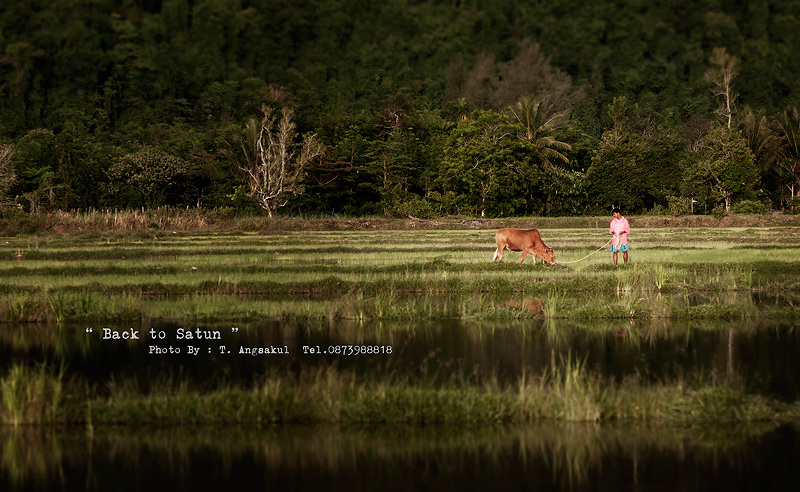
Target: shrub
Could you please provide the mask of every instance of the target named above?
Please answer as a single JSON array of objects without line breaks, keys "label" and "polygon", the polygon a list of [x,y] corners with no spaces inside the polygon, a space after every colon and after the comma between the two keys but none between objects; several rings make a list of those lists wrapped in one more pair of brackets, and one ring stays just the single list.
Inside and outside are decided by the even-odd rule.
[{"label": "shrub", "polygon": [[670,215],[676,216],[687,215],[691,214],[692,209],[691,204],[691,198],[685,197],[671,196],[667,196],[668,203],[667,208]]},{"label": "shrub", "polygon": [[735,213],[740,214],[765,214],[769,212],[769,210],[767,206],[760,202],[752,200],[742,200],[734,205],[733,209]]},{"label": "shrub", "polygon": [[434,218],[436,214],[433,208],[433,204],[420,196],[413,194],[409,194],[403,202],[396,202],[393,211],[395,216],[402,217],[412,216],[425,219]]},{"label": "shrub", "polygon": [[792,197],[791,202],[791,210],[792,214],[799,214],[800,212],[800,197]]},{"label": "shrub", "polygon": [[655,216],[661,216],[668,215],[669,213],[667,208],[660,204],[655,204],[646,214],[646,215]]}]

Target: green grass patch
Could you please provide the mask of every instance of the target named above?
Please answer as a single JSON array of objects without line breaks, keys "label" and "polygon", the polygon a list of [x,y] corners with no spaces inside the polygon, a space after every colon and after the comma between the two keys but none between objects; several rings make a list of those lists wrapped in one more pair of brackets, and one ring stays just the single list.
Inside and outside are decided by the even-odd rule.
[{"label": "green grass patch", "polygon": [[[162,316],[177,317],[188,304],[187,316],[200,319],[331,316],[345,318],[404,319],[463,316],[474,320],[535,315],[504,304],[509,297],[542,304],[535,316],[582,319],[787,317],[796,315],[794,294],[800,284],[800,227],[742,228],[635,229],[631,236],[630,265],[614,266],[607,251],[601,251],[578,263],[550,265],[517,262],[521,253],[506,252],[505,261],[493,264],[494,229],[462,230],[352,231],[284,231],[208,233],[130,233],[58,234],[0,238],[1,289],[0,322],[47,322],[128,320]],[[555,249],[557,260],[571,261],[593,252],[608,239],[604,226],[581,229],[541,229],[543,239]],[[757,299],[738,308],[710,298],[715,294],[734,299]],[[781,244],[780,248],[749,248],[756,244]],[[777,297],[785,299],[776,305],[757,300]],[[441,299],[455,299],[459,306],[444,306]],[[192,299],[203,299],[208,306],[194,306]],[[709,302],[681,301],[706,296]],[[321,305],[309,309],[308,300]]]}]

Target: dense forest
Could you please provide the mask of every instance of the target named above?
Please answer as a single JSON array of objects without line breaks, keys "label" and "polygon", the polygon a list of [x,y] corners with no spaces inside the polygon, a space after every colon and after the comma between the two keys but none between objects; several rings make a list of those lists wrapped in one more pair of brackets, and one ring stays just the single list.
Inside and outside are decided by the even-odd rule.
[{"label": "dense forest", "polygon": [[630,213],[720,213],[794,209],[800,187],[800,3],[788,0],[594,0],[481,0],[4,0],[0,13],[0,205],[6,214],[64,210],[174,206],[262,209],[269,215],[375,215],[430,217],[451,214],[482,216],[542,215],[547,216],[606,213],[613,204]]}]

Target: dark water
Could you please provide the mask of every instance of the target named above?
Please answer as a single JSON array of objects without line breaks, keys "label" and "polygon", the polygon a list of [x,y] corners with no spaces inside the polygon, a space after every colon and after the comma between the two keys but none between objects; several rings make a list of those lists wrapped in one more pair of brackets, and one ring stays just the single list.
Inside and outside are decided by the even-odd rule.
[{"label": "dark water", "polygon": [[309,427],[254,431],[244,429],[168,430],[139,429],[95,431],[91,438],[84,432],[47,432],[24,430],[0,432],[4,447],[0,465],[0,481],[8,491],[60,490],[69,491],[149,491],[276,490],[384,491],[563,490],[701,491],[798,490],[800,477],[795,468],[800,461],[800,435],[796,427],[749,426],[741,428],[665,431],[655,427],[622,427],[575,424],[454,429],[450,428],[337,429]]},{"label": "dark water", "polygon": [[[103,326],[95,326],[89,334],[86,326],[40,327],[0,325],[0,369],[15,361],[46,360],[65,367],[67,375],[75,375],[102,389],[109,381],[135,378],[145,391],[148,384],[169,379],[187,381],[190,385],[207,388],[232,382],[246,385],[267,372],[297,372],[330,365],[368,377],[383,378],[390,374],[429,380],[459,378],[483,379],[490,378],[515,385],[523,374],[527,378],[536,377],[567,359],[582,360],[589,371],[616,380],[635,377],[646,382],[664,382],[695,377],[733,379],[749,391],[788,401],[800,398],[800,331],[790,322],[759,323],[752,320],[713,323],[657,321],[648,323],[547,321],[469,322],[454,320],[437,322],[301,324],[281,323],[196,325],[168,322],[132,327],[128,325],[107,327],[119,333],[136,331],[140,341],[103,339]],[[250,355],[240,353],[242,348],[260,348],[283,353]],[[180,329],[195,335],[194,339],[177,339]],[[201,336],[219,334],[220,339],[195,338],[198,328]],[[164,335],[162,340],[150,338],[150,330]],[[158,355],[152,346],[168,352]],[[189,355],[190,346],[197,350],[197,355]]]},{"label": "dark water", "polygon": [[[54,430],[0,429],[0,490],[188,490],[657,490],[800,490],[800,425],[743,424],[693,429],[663,429],[656,425],[627,426],[542,423],[529,426],[462,428],[434,427],[392,428],[284,427],[274,429],[216,428],[186,429],[110,428]],[[107,326],[121,334],[137,332],[140,341],[103,340],[103,325],[50,327],[0,325],[0,367],[2,371],[13,362],[63,364],[68,378],[84,379],[100,391],[117,381],[133,380],[142,388],[177,380],[202,389],[233,383],[247,384],[268,372],[297,373],[331,365],[370,378],[393,376],[445,381],[455,378],[488,379],[515,385],[521,376],[535,377],[567,358],[583,360],[588,370],[609,378],[667,382],[681,377],[727,378],[757,393],[794,402],[800,395],[800,336],[793,323],[734,322],[719,324],[659,322],[631,323],[515,321],[486,323],[453,320],[407,324],[371,323],[273,323],[200,325],[201,335],[220,335],[220,339],[177,339],[179,327],[194,331],[199,327],[170,321],[143,326]],[[289,353],[251,356],[238,354],[241,346],[280,349]],[[372,347],[374,354],[344,355],[350,347]],[[152,355],[150,346],[179,349],[181,353]],[[152,340],[149,329],[164,333],[163,340]],[[198,349],[198,355],[189,355],[189,345]]]}]

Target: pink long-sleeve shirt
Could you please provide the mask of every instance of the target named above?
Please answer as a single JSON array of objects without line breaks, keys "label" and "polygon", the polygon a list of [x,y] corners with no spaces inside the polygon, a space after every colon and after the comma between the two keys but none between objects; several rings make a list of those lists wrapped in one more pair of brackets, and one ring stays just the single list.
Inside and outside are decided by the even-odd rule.
[{"label": "pink long-sleeve shirt", "polygon": [[[615,233],[620,234],[619,245],[628,244],[627,236],[630,232],[630,228],[628,220],[624,216],[619,219],[615,218],[611,220],[609,233],[613,234]],[[625,232],[625,235],[620,233]]]}]

